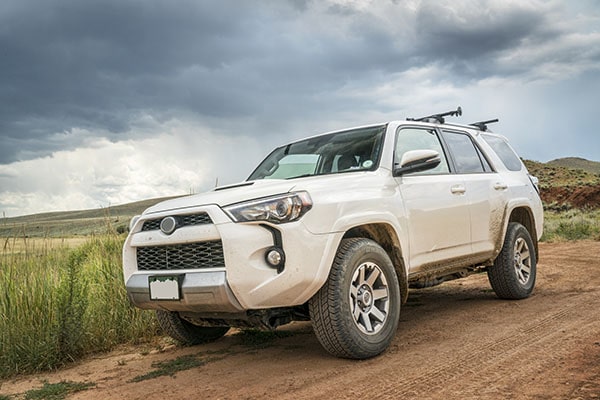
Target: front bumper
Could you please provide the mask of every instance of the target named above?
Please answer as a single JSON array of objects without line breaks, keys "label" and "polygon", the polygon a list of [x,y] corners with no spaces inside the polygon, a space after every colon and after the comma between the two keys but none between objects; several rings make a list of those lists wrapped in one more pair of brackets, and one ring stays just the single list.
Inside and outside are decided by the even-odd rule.
[{"label": "front bumper", "polygon": [[140,273],[132,275],[126,283],[127,293],[132,303],[138,307],[145,309],[161,309],[169,311],[207,313],[237,313],[244,310],[233,294],[227,283],[225,271],[197,271],[195,272],[186,272],[181,283],[181,300],[150,300],[149,278],[157,276],[157,273]]},{"label": "front bumper", "polygon": [[[217,205],[207,205],[178,211],[172,210],[143,216],[137,221],[125,243],[123,251],[123,266],[127,292],[134,305],[143,308],[202,313],[238,313],[245,310],[295,306],[305,303],[314,295],[326,280],[342,233],[312,234],[300,221],[274,226],[281,234],[285,259],[285,268],[279,272],[265,262],[265,254],[274,244],[274,234],[268,229],[255,223],[233,223]],[[222,252],[221,265],[207,265],[202,268],[185,268],[174,270],[168,267],[157,270],[138,270],[138,247],[178,247],[213,241],[222,242]],[[193,213],[207,213],[213,223],[196,226],[182,226],[168,236],[159,230],[142,231],[142,226],[146,220]],[[149,292],[149,277],[181,275],[181,300],[151,300]]]}]

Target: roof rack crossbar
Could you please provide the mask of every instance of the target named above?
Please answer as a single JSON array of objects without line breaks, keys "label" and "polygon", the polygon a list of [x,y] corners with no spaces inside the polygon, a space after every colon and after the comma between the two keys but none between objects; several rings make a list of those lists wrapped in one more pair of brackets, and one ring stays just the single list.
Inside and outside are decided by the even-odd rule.
[{"label": "roof rack crossbar", "polygon": [[491,119],[493,120],[488,120],[484,121],[476,122],[469,124],[469,125],[477,127],[480,130],[486,132],[488,129],[487,125],[491,123],[495,123],[499,122],[499,119]]},{"label": "roof rack crossbar", "polygon": [[461,116],[462,114],[462,110],[460,106],[458,106],[456,110],[446,112],[437,114],[430,115],[425,117],[417,118],[407,118],[407,121],[435,122],[436,121],[439,123],[443,124],[445,121],[444,117],[447,116]]}]

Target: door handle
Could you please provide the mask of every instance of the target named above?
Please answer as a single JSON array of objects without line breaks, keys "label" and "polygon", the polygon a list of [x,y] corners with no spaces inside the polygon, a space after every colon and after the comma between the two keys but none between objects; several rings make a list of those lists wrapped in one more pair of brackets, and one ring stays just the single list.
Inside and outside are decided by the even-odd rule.
[{"label": "door handle", "polygon": [[496,182],[493,187],[494,187],[495,190],[506,190],[508,187],[509,186],[505,183],[500,182]]},{"label": "door handle", "polygon": [[462,195],[463,194],[466,192],[466,189],[464,185],[458,184],[457,185],[453,185],[451,188],[451,192],[454,194]]}]

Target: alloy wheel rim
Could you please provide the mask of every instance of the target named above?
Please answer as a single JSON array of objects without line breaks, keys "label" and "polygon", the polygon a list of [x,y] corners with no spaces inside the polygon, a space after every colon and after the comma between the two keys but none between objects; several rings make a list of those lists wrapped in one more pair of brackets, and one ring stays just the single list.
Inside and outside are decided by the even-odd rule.
[{"label": "alloy wheel rim", "polygon": [[389,289],[386,277],[378,265],[372,262],[366,262],[359,265],[354,273],[351,281],[349,298],[351,307],[352,318],[354,322],[363,333],[370,335],[376,334],[382,329],[386,322],[389,310]]},{"label": "alloy wheel rim", "polygon": [[522,238],[518,238],[515,242],[514,249],[514,266],[518,281],[523,285],[527,284],[530,278],[531,274],[531,257],[530,250],[528,246],[526,241]]}]

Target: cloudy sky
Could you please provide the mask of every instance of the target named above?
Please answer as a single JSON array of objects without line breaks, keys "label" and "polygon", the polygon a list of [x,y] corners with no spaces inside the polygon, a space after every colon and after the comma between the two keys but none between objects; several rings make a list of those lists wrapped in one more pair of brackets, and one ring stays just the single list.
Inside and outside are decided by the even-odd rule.
[{"label": "cloudy sky", "polygon": [[324,131],[450,110],[461,104],[464,115],[456,122],[500,118],[493,130],[505,134],[523,157],[543,161],[570,155],[600,161],[600,127],[594,116],[600,115],[600,2],[590,1],[351,0],[179,1],[113,0],[57,0],[53,1],[1,0],[0,5],[0,212],[7,217],[48,211],[105,207],[155,197],[200,192],[221,184],[244,180],[265,154],[284,142]]}]

